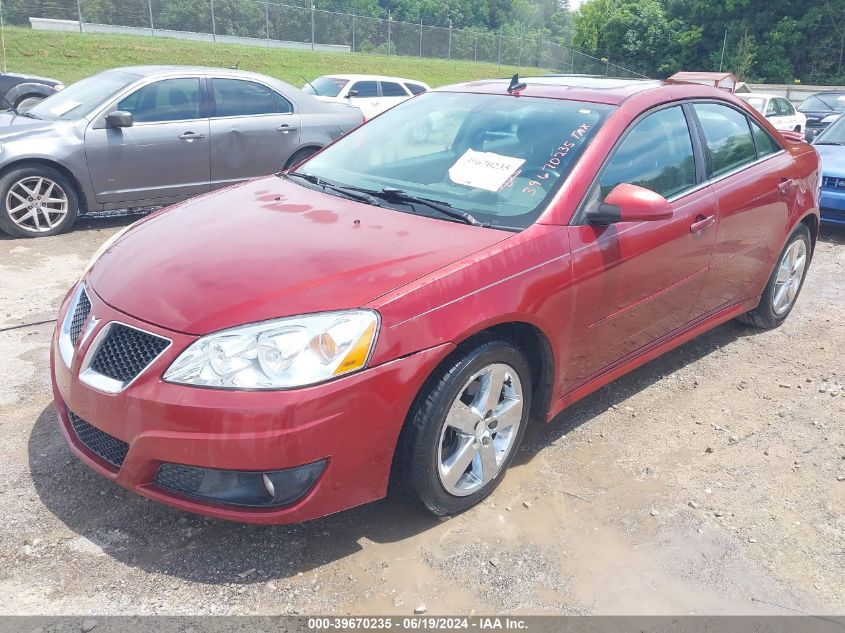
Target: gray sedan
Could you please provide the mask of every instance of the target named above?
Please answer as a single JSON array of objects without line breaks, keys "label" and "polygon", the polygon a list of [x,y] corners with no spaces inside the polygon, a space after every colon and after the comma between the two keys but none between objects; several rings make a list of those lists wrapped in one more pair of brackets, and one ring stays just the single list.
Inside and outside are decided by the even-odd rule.
[{"label": "gray sedan", "polygon": [[285,83],[266,76],[241,71],[210,68],[151,66],[109,70],[78,82],[48,98],[22,115],[0,114],[0,229],[18,238],[52,235],[70,229],[79,213],[115,209],[160,206],[250,178],[269,174],[297,163],[364,121],[361,112],[353,106],[323,102]]}]

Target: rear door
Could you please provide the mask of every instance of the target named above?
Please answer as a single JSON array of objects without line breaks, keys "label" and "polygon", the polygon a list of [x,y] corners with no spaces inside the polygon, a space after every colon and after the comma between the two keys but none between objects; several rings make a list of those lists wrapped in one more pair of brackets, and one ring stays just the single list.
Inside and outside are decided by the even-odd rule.
[{"label": "rear door", "polygon": [[85,150],[97,202],[110,205],[172,200],[208,191],[210,175],[209,158],[209,125],[203,93],[204,79],[198,76],[163,79],[146,84],[111,106],[107,111],[120,110],[132,113],[134,122],[131,128],[107,128],[103,117],[92,123],[85,135]]},{"label": "rear door", "polygon": [[699,121],[703,144],[707,149],[709,182],[718,204],[718,227],[711,269],[695,310],[706,313],[754,296],[760,292],[770,273],[770,265],[781,246],[783,228],[788,222],[788,206],[796,194],[797,186],[791,179],[793,160],[764,129],[738,109],[722,102],[695,103],[693,109]]},{"label": "rear door", "polygon": [[359,108],[367,119],[371,118],[381,112],[382,108],[378,81],[370,80],[360,80],[353,83],[349,88],[347,93],[349,103]]},{"label": "rear door", "polygon": [[[570,318],[572,331],[585,333],[571,341],[566,389],[571,390],[646,346],[667,336],[698,316],[693,310],[709,266],[715,234],[716,209],[713,194],[704,182],[703,158],[697,134],[691,135],[689,122],[691,115],[685,106],[673,105],[650,112],[635,122],[614,150],[588,195],[584,207],[576,216],[572,232],[574,303]],[[672,203],[673,217],[668,220],[636,223],[625,222],[602,226],[583,225],[579,219],[593,205],[598,205],[615,186],[622,183],[635,184],[660,193]]]},{"label": "rear door", "polygon": [[213,188],[279,171],[298,145],[300,134],[300,115],[295,112],[291,101],[266,85],[250,80],[214,77],[211,81],[212,108],[210,122],[211,144],[210,156],[211,166],[211,184]]},{"label": "rear door", "polygon": [[381,81],[381,110],[382,112],[399,104],[412,96],[410,92],[400,83],[392,81]]}]

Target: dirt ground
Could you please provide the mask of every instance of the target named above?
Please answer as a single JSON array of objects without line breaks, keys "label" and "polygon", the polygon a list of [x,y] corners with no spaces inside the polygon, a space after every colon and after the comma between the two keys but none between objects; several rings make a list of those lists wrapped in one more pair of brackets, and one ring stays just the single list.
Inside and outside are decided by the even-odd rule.
[{"label": "dirt ground", "polygon": [[83,221],[72,234],[37,240],[0,240],[0,614],[410,614],[423,604],[429,613],[698,614],[845,614],[845,250],[845,231],[824,230],[799,303],[784,327],[765,333],[728,323],[634,372],[567,410],[551,425],[529,429],[526,443],[503,484],[483,505],[450,520],[437,521],[391,499],[299,526],[249,526],[201,518],[143,500],[94,474],[72,456],[57,430],[49,383],[48,346],[53,323],[3,329],[53,319],[59,302],[99,243],[131,220]]}]

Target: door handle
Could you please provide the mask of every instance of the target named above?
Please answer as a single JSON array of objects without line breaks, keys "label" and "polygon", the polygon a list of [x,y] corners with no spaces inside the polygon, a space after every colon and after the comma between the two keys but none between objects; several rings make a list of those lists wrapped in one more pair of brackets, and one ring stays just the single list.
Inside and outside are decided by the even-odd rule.
[{"label": "door handle", "polygon": [[791,191],[794,185],[794,180],[790,178],[783,178],[778,186],[779,193],[782,195],[788,195]]},{"label": "door handle", "polygon": [[204,138],[205,134],[190,132],[185,133],[181,134],[177,137],[181,140],[191,142],[196,139],[200,139]]},{"label": "door handle", "polygon": [[690,232],[694,234],[701,234],[703,231],[716,222],[716,216],[714,215],[707,216],[699,215],[696,219],[696,221],[691,224],[690,228]]},{"label": "door handle", "polygon": [[276,130],[285,134],[298,129],[296,126],[292,126],[287,124],[282,124],[276,128]]}]

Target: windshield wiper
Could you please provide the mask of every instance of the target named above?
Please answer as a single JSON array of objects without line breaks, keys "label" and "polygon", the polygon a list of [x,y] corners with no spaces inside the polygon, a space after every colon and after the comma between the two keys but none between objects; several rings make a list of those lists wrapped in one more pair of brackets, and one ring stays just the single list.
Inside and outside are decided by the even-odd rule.
[{"label": "windshield wiper", "polygon": [[29,118],[37,120],[42,120],[37,116],[28,111],[24,112],[18,112],[14,109],[14,113],[18,116]]},{"label": "windshield wiper", "polygon": [[333,191],[352,199],[370,204],[379,207],[383,206],[376,198],[367,191],[358,188],[341,186],[325,180],[313,175],[299,172],[288,172],[286,176],[292,176],[304,179],[308,182],[318,186],[325,190]]},{"label": "windshield wiper", "polygon": [[379,198],[386,200],[391,200],[412,205],[421,205],[426,206],[444,215],[470,225],[488,228],[492,225],[480,221],[467,211],[457,209],[447,203],[434,200],[409,194],[403,190],[390,187],[385,187],[380,190],[373,190],[355,187],[348,188]]}]

